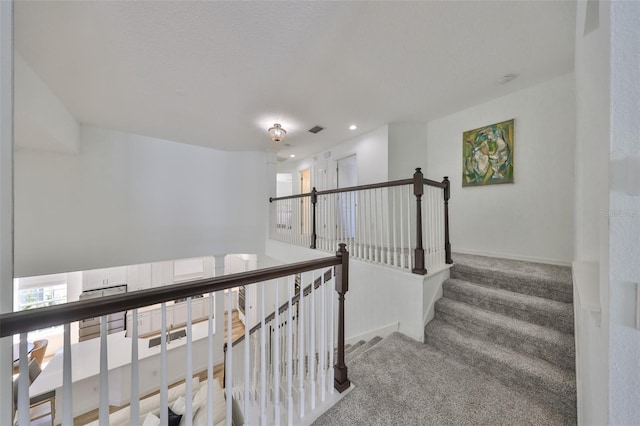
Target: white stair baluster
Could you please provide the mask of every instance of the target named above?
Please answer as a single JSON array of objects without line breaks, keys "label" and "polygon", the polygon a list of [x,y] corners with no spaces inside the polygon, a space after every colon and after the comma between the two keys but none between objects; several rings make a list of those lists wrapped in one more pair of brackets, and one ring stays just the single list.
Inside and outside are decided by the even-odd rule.
[{"label": "white stair baluster", "polygon": [[393,266],[398,267],[397,249],[396,228],[397,230],[396,215],[396,187],[391,187],[391,199],[392,197],[391,207],[393,211],[392,214],[392,224],[393,232],[392,230],[393,240],[393,260],[392,262]]},{"label": "white stair baluster", "polygon": [[260,421],[262,425],[267,425],[266,410],[266,371],[267,367],[266,360],[266,352],[267,348],[266,335],[265,312],[265,306],[264,302],[265,294],[265,282],[260,283],[260,314],[261,318],[260,341],[261,346],[260,357]]},{"label": "white stair baluster", "polygon": [[411,238],[411,216],[412,212],[411,205],[411,199],[413,195],[412,186],[407,186],[407,237],[408,259],[408,263],[407,267],[411,270],[415,265],[413,265],[413,258]]},{"label": "white stair baluster", "polygon": [[209,295],[208,333],[208,348],[207,391],[207,424],[213,424],[214,416],[213,380],[214,380],[213,370],[214,362],[214,319],[215,303],[214,305],[215,297],[212,291]]},{"label": "white stair baluster", "polygon": [[20,425],[26,425],[30,424],[29,393],[29,371],[28,362],[29,362],[27,350],[27,333],[20,333],[19,350],[19,365],[18,388],[18,402],[17,406],[18,412],[18,421]]},{"label": "white stair baluster", "polygon": [[249,394],[251,386],[250,381],[250,327],[247,315],[248,313],[247,308],[250,306],[248,286],[245,286],[245,306],[244,329],[244,399],[244,412],[245,420],[249,413],[249,400],[250,396]]},{"label": "white stair baluster", "polygon": [[316,293],[315,289],[316,271],[312,271],[310,307],[310,319],[309,323],[310,329],[310,353],[309,370],[311,386],[311,410],[315,410],[316,400],[316,327],[317,323],[316,310]]},{"label": "white stair baluster", "polygon": [[225,372],[227,379],[225,384],[226,398],[226,420],[227,426],[232,426],[232,401],[233,379],[233,354],[232,323],[233,293],[231,289],[227,289],[228,298],[227,321],[227,358],[226,372]]},{"label": "white stair baluster", "polygon": [[372,228],[373,224],[372,217],[371,192],[370,189],[365,191],[366,201],[366,217],[365,221],[367,229],[367,237],[368,251],[366,259],[368,260],[372,260],[373,248],[373,241],[372,234],[373,236]]},{"label": "white stair baluster", "polygon": [[100,390],[99,420],[100,426],[107,426],[109,423],[109,395],[108,372],[108,346],[107,339],[108,335],[107,324],[107,316],[105,315],[101,317],[101,323],[100,327],[101,331],[100,339],[100,382],[99,386]]},{"label": "white stair baluster", "polygon": [[399,201],[398,205],[399,209],[400,226],[399,230],[400,236],[400,267],[404,269],[406,266],[405,259],[404,228],[404,218],[405,216],[403,210],[403,202],[404,198],[403,196],[404,190],[403,186],[398,188],[399,194]]},{"label": "white stair baluster", "polygon": [[[72,393],[72,364],[71,341],[71,326],[67,322],[64,326],[63,357],[63,385],[62,394],[63,398],[62,405],[62,426],[73,426]],[[52,419],[52,423],[55,424],[55,419]]]},{"label": "white stair baluster", "polygon": [[193,386],[192,383],[193,374],[192,359],[193,361],[192,344],[192,298],[188,296],[186,301],[187,305],[187,316],[186,333],[187,343],[186,358],[187,356],[186,365],[185,392],[185,422],[186,426],[192,426],[193,411],[192,413]]},{"label": "white stair baluster", "polygon": [[326,286],[326,289],[328,293],[330,302],[330,311],[328,316],[329,320],[329,343],[330,341],[329,350],[329,376],[328,385],[330,393],[334,394],[334,388],[333,384],[334,380],[334,353],[336,346],[334,337],[335,323],[335,316],[336,316],[334,303],[335,299],[334,288],[334,282],[333,269],[332,271],[331,278]]},{"label": "white stair baluster", "polygon": [[304,364],[305,360],[305,325],[304,318],[305,320],[304,297],[304,284],[305,274],[302,274],[301,279],[300,288],[299,311],[298,334],[298,368],[299,390],[299,414],[301,418],[305,416],[305,402],[304,375],[305,368]]},{"label": "white stair baluster", "polygon": [[273,361],[273,385],[274,393],[273,400],[275,411],[274,413],[275,417],[275,423],[279,424],[281,419],[280,416],[280,361],[281,363],[280,354],[280,325],[279,302],[279,292],[280,280],[275,280],[275,304],[274,327],[274,332]]},{"label": "white stair baluster", "polygon": [[289,426],[293,425],[293,395],[292,391],[293,375],[293,305],[292,300],[294,296],[294,276],[288,276],[288,292],[287,337],[287,360],[286,364],[287,386],[287,420]]},{"label": "white stair baluster", "polygon": [[[166,316],[166,304],[164,301],[161,305],[161,370],[160,399],[160,407],[168,407],[168,388],[167,365],[167,339]],[[168,410],[160,410],[160,414],[161,424],[164,425],[168,424]]]},{"label": "white stair baluster", "polygon": [[383,191],[384,199],[384,210],[385,214],[384,223],[386,227],[386,233],[387,239],[385,247],[386,249],[386,265],[392,265],[391,257],[392,251],[390,230],[391,226],[390,221],[390,216],[389,210],[391,207],[389,203],[390,199],[389,194],[390,189],[386,187]]},{"label": "white stair baluster", "polygon": [[139,366],[138,343],[138,312],[136,308],[131,311],[132,317],[131,342],[132,343],[131,356],[131,384],[130,407],[130,424],[135,425],[139,424]]},{"label": "white stair baluster", "polygon": [[326,360],[326,293],[324,283],[324,272],[320,272],[320,276],[321,284],[320,288],[321,300],[321,314],[320,345],[321,343],[319,360],[321,392],[321,401],[325,402],[326,394],[326,368],[325,366]]}]

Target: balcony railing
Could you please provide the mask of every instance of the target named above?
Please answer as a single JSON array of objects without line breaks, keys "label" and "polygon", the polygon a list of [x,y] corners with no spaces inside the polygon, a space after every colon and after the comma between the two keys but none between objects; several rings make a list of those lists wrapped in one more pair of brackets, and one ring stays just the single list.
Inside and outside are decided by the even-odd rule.
[{"label": "balcony railing", "polygon": [[[27,347],[27,332],[64,324],[64,343],[58,370],[53,365],[55,357],[40,375],[49,375],[46,381],[52,389],[45,389],[48,394],[52,394],[62,407],[53,424],[72,425],[78,413],[73,404],[93,404],[99,411],[99,426],[110,424],[110,408],[119,391],[130,390],[128,398],[130,424],[139,424],[141,415],[146,414],[139,398],[153,390],[141,388],[141,380],[147,371],[142,358],[152,352],[159,361],[158,377],[151,381],[159,395],[161,424],[168,424],[169,384],[178,380],[184,381],[185,424],[192,425],[196,395],[191,378],[200,371],[202,362],[208,374],[203,407],[207,424],[214,424],[213,362],[216,349],[222,353],[222,347],[214,347],[214,334],[224,332],[214,328],[214,298],[225,297],[224,291],[239,286],[257,286],[261,296],[248,302],[263,304],[259,312],[262,326],[274,320],[284,335],[293,335],[294,323],[281,317],[265,318],[265,312],[281,305],[284,299],[289,306],[296,302],[291,292],[291,284],[298,273],[304,277],[325,276],[328,267],[333,269],[331,286],[325,286],[320,311],[312,312],[304,322],[302,313],[294,327],[316,330],[316,316],[326,319],[318,328],[326,338],[321,345],[337,349],[334,368],[322,364],[334,379],[331,387],[341,392],[350,386],[344,359],[344,296],[348,289],[348,253],[342,244],[336,255],[320,259],[219,277],[203,279],[156,288],[0,315],[0,338],[19,335],[19,373],[17,379],[16,413],[0,413],[0,424],[30,425],[30,403],[42,399],[42,382],[38,387],[38,380],[30,387]],[[267,345],[265,337],[253,350],[253,355],[261,360],[258,364],[234,354],[232,336],[232,303],[228,304],[227,317],[227,350],[225,354],[225,376],[229,378],[224,392],[226,424],[231,426],[234,416],[234,380],[250,383],[254,400],[272,400],[272,387],[266,385],[266,359],[270,360],[271,369],[277,377],[282,377],[286,394],[304,392],[293,382],[304,383],[290,368],[279,369],[275,366],[293,365],[291,350],[284,350],[278,345]],[[159,347],[150,348],[139,343],[136,318],[138,309],[160,303],[162,316]],[[289,398],[280,401],[276,398],[275,403],[261,405],[260,422],[264,424],[269,419],[281,419],[275,422],[298,423],[312,402],[303,398],[294,409]],[[166,304],[185,297],[188,311],[185,342],[170,342],[166,318]],[[71,345],[71,322],[100,317],[103,330],[98,340]],[[128,310],[133,316],[131,337],[108,335],[105,328],[108,316]],[[191,299],[203,295],[209,298],[209,321],[191,324]],[[94,390],[87,373],[94,366],[96,370]],[[260,371],[260,379],[250,382],[249,371]],[[288,291],[281,292],[280,283],[288,283]],[[109,344],[125,342],[127,344],[109,349]],[[252,338],[247,327],[244,338],[248,341]],[[117,365],[117,359],[126,359],[125,365]],[[272,306],[263,306],[271,296]],[[235,402],[241,406],[246,400]],[[98,391],[94,397],[90,391]]]},{"label": "balcony railing", "polygon": [[353,258],[411,271],[417,274],[426,274],[428,269],[438,269],[452,262],[449,235],[448,206],[450,195],[450,182],[446,176],[442,182],[425,179],[419,167],[412,178],[388,182],[322,191],[313,190],[309,193],[271,198],[271,217],[270,234],[271,238],[292,244],[330,252],[339,243],[344,243]]}]

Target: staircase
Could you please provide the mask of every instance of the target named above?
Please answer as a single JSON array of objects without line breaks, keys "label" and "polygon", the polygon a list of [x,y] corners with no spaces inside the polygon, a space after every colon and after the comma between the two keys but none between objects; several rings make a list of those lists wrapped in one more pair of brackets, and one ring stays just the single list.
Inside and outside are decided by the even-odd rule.
[{"label": "staircase", "polygon": [[383,339],[377,336],[366,342],[363,339],[354,344],[345,346],[345,362],[348,366],[355,359],[370,349]]},{"label": "staircase", "polygon": [[455,264],[451,271],[451,278],[443,283],[443,296],[435,305],[435,318],[425,328],[425,341],[459,361],[471,365],[521,393],[548,405],[575,422],[576,415],[575,357],[571,270],[567,267],[457,254],[453,258]]}]

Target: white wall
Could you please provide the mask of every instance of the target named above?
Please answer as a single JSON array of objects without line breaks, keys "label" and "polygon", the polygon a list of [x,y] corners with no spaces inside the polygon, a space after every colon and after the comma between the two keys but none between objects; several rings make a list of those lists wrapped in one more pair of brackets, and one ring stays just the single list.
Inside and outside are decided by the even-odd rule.
[{"label": "white wall", "polygon": [[[575,61],[576,106],[575,199],[575,220],[574,257],[577,262],[592,262],[599,265],[600,277],[594,280],[599,284],[600,315],[592,316],[578,296],[574,298],[576,348],[576,368],[578,403],[578,420],[581,425],[602,425],[608,422],[608,324],[609,320],[608,249],[608,218],[606,214],[608,209],[609,175],[609,65],[609,2],[577,2]],[[597,27],[587,25],[586,22],[599,23]],[[589,283],[577,283],[582,286]],[[585,27],[591,30],[585,32]]]},{"label": "white wall", "polygon": [[[13,222],[12,178],[13,174],[13,48],[13,2],[0,2],[0,295],[0,313],[11,312],[13,301]],[[10,348],[13,343],[11,336],[0,339],[0,424],[12,424],[12,362]]]},{"label": "white wall", "polygon": [[[377,335],[383,337],[392,332],[399,331],[416,340],[423,341],[424,327],[434,316],[434,304],[442,293],[442,284],[449,276],[449,268],[443,269],[425,276],[407,272],[358,260],[351,258],[349,262],[349,290],[345,297],[345,342],[354,343],[362,339],[367,340]],[[268,240],[266,249],[267,255],[286,263],[306,261],[331,256],[331,254],[291,245],[273,240]]]},{"label": "white wall", "polygon": [[[575,120],[574,77],[570,74],[430,122],[427,126],[427,165],[426,176],[449,176],[451,183],[450,218],[452,250],[456,251],[568,264],[573,257],[573,191]],[[515,117],[514,172],[515,183],[480,187],[461,187],[462,162],[462,135],[464,131],[507,120]]]},{"label": "white wall", "polygon": [[15,57],[15,142],[16,148],[28,148],[70,153],[78,153],[80,148],[79,136],[80,132],[80,125],[60,100],[48,87],[25,61],[17,51]]},{"label": "white wall", "polygon": [[610,158],[611,176],[609,201],[610,205],[609,226],[609,283],[610,309],[609,338],[609,424],[620,425],[640,424],[640,330],[635,328],[636,310],[640,308],[635,301],[640,280],[640,197],[635,190],[630,190],[627,180],[627,175],[636,176],[630,186],[639,186],[640,164],[630,167],[627,163],[628,159],[640,156],[640,33],[640,2],[613,1],[611,5],[611,73],[610,83],[611,97],[611,154]]},{"label": "white wall", "polygon": [[319,190],[336,188],[336,164],[337,160],[356,154],[358,174],[358,185],[384,182],[388,180],[388,136],[389,132],[388,125],[379,128],[336,145],[312,156],[295,161],[288,161],[278,165],[278,173],[293,173],[293,187],[294,193],[300,193],[299,172],[311,168],[312,184]]},{"label": "white wall", "polygon": [[83,126],[81,132],[81,151],[77,156],[39,151],[23,150],[15,154],[15,276],[26,276],[80,270],[231,252],[262,252],[268,219],[268,205],[267,154],[254,152],[226,152],[114,131]]},{"label": "white wall", "polygon": [[[388,180],[395,180],[411,178],[417,167],[423,168],[423,173],[425,172],[427,153],[427,123],[392,123],[388,125],[389,139],[388,143],[389,149],[388,157],[389,161]],[[425,175],[425,177],[435,180],[441,180],[442,176],[437,176]]]}]

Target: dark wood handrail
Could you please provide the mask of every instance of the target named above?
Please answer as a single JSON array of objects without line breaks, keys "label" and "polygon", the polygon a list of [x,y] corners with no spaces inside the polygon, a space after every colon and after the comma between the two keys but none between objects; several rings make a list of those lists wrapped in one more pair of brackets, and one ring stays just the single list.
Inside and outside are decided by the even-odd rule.
[{"label": "dark wood handrail", "polygon": [[[333,271],[331,270],[325,272],[322,276],[315,279],[313,283],[314,289],[318,289],[322,284],[330,280],[333,275]],[[278,308],[278,313],[281,314],[287,311],[289,306],[289,301],[287,301]],[[260,322],[250,329],[249,334],[253,334],[261,329],[262,323]],[[303,297],[305,297],[311,293],[311,284],[310,284],[304,288],[302,292]],[[245,339],[244,333],[231,343],[234,347]],[[275,319],[275,310],[265,318],[265,324]],[[297,304],[300,299],[300,292],[291,299],[291,305]],[[224,351],[226,352],[228,344],[224,343]]]},{"label": "dark wood handrail", "polygon": [[[404,179],[400,180],[370,184],[350,187],[319,191],[315,193],[318,196],[338,193],[359,191],[373,189],[406,185],[413,184],[414,180],[412,179]],[[306,193],[280,197],[269,197],[270,202],[294,198],[311,197],[313,192]]]},{"label": "dark wood handrail", "polygon": [[423,183],[428,185],[431,186],[440,188],[445,189],[447,185],[443,182],[439,182],[424,178],[423,181]]},{"label": "dark wood handrail", "polygon": [[[317,196],[337,193],[358,191],[372,189],[390,187],[414,184],[414,178],[405,179],[379,183],[373,184],[362,185],[344,188],[331,189],[331,190],[316,191],[315,194]],[[309,197],[313,197],[314,191],[307,193],[303,193],[280,197],[270,197],[269,202],[291,199]],[[446,185],[442,182],[438,182],[433,180],[424,178],[423,183],[427,185],[444,189]]]},{"label": "dark wood handrail", "polygon": [[4,337],[105,315],[193,296],[230,289],[241,285],[257,283],[312,270],[325,268],[342,264],[343,260],[339,254],[331,257],[279,266],[218,277],[196,280],[182,283],[99,298],[71,302],[59,305],[3,314],[0,315],[0,337]]}]

